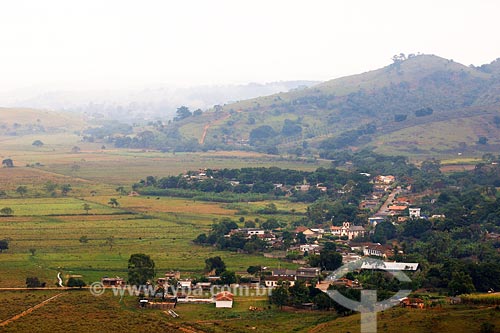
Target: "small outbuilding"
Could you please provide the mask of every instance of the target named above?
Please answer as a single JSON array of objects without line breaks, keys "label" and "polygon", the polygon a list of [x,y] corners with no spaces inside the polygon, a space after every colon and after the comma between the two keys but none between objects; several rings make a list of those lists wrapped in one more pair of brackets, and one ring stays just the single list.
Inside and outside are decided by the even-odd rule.
[{"label": "small outbuilding", "polygon": [[224,291],[217,294],[216,294],[215,298],[216,308],[232,308],[233,304],[234,296],[233,294],[227,291]]}]

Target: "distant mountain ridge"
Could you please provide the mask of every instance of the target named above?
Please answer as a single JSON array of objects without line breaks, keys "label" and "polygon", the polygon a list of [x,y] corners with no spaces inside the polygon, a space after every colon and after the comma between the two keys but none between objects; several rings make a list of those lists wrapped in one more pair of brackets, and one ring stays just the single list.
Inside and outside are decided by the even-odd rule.
[{"label": "distant mountain ridge", "polygon": [[[401,55],[393,59],[393,63],[380,69],[328,81],[301,90],[275,94],[228,104],[219,109],[207,112],[193,123],[189,118],[178,124],[181,132],[188,138],[199,138],[204,135],[204,145],[208,147],[223,147],[233,149],[239,147],[282,153],[296,151],[298,147],[305,151],[312,148],[326,152],[338,149],[354,148],[373,145],[382,151],[388,149],[402,153],[458,153],[476,150],[490,150],[500,147],[500,63],[498,59],[490,64],[477,67],[465,65],[433,55]],[[437,131],[431,126],[441,122],[443,130]],[[487,144],[477,142],[482,137],[486,138]],[[423,132],[419,126],[427,126],[428,130]],[[182,130],[189,124],[189,132]],[[463,137],[456,133],[463,129]]]},{"label": "distant mountain ridge", "polygon": [[196,86],[189,87],[161,86],[146,88],[128,89],[90,90],[86,91],[70,90],[54,90],[41,92],[34,90],[12,92],[8,94],[0,94],[0,106],[17,107],[26,107],[38,109],[49,109],[53,110],[78,112],[103,118],[118,118],[122,120],[153,119],[164,119],[173,118],[176,109],[182,105],[186,105],[193,110],[198,108],[207,109],[217,104],[230,103],[236,101],[279,92],[287,92],[294,89],[301,89],[319,83],[318,81],[280,81],[279,82]]}]

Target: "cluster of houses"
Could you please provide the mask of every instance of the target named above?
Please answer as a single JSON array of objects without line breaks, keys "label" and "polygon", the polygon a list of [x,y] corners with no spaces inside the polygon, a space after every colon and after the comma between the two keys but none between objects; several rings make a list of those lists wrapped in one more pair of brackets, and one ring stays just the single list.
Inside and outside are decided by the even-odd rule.
[{"label": "cluster of houses", "polygon": [[[328,188],[323,184],[319,183],[315,185],[308,184],[305,179],[302,185],[301,184],[290,186],[279,183],[273,184],[275,190],[281,190],[287,194],[291,195],[293,190],[300,192],[306,192],[314,188],[318,189],[322,192],[327,192]],[[191,171],[183,175],[183,179],[184,178],[191,181],[202,181],[210,179],[213,179],[213,176],[209,176],[207,173],[208,169],[202,168],[195,172]],[[233,186],[240,185],[240,182],[235,180],[230,180],[229,183]],[[252,188],[253,184],[246,184],[248,186]],[[214,171],[218,171],[218,169],[211,169]]]},{"label": "cluster of houses", "polygon": [[[355,225],[349,222],[343,222],[342,226],[331,226],[327,229],[323,228],[311,228],[303,226],[300,226],[295,229],[295,234],[302,233],[308,241],[315,241],[321,239],[326,235],[330,235],[343,240],[350,241],[358,237],[364,237],[367,231],[364,227]],[[229,238],[236,235],[248,239],[255,237],[267,242],[269,248],[282,248],[283,244],[281,237],[279,237],[272,231],[259,228],[238,228],[230,231],[225,237]],[[307,252],[311,254],[318,253],[319,245],[314,243],[310,244],[304,244],[286,249],[294,251],[298,250],[303,253]]]}]

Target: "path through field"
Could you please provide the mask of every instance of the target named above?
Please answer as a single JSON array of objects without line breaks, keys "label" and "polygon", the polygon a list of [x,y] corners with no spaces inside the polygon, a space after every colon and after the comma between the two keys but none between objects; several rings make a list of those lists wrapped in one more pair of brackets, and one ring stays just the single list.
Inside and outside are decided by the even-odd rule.
[{"label": "path through field", "polygon": [[[231,113],[230,113],[225,116],[219,119],[213,121],[205,125],[204,128],[202,135],[199,141],[200,144],[204,144],[207,133],[209,128],[228,119],[232,116]],[[238,113],[242,112],[241,110],[237,110],[239,111],[235,111]]]},{"label": "path through field", "polygon": [[60,293],[34,306],[29,308],[21,313],[10,318],[0,323],[0,327],[3,327],[16,320],[28,314],[41,307],[42,307],[51,301],[57,298],[63,294],[64,293]]}]

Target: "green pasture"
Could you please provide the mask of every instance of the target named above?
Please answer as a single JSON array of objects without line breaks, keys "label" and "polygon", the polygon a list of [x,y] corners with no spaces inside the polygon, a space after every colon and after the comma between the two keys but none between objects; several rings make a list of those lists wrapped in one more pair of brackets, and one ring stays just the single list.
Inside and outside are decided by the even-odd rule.
[{"label": "green pasture", "polygon": [[[32,198],[4,199],[0,200],[0,207],[10,207],[14,212],[13,216],[36,216],[65,215],[86,214],[86,211],[82,208],[85,203],[90,205],[89,214],[109,214],[124,213],[124,211],[118,208],[111,208],[110,206],[94,203],[90,204],[83,200],[69,197],[61,197],[59,198]],[[2,217],[2,222],[8,222],[9,218],[7,217]]]},{"label": "green pasture", "polygon": [[[191,241],[200,233],[209,231],[214,219],[223,217],[214,204],[194,203],[188,200],[172,199],[172,209],[183,209],[176,212],[162,212],[153,210],[146,213],[128,213],[129,207],[146,203],[146,198],[127,198],[121,208],[113,208],[98,203],[71,198],[36,198],[0,200],[0,206],[11,206],[16,216],[0,218],[0,238],[9,239],[9,249],[0,254],[0,287],[23,286],[27,276],[35,275],[49,279],[47,284],[54,285],[57,272],[83,275],[83,279],[87,282],[97,281],[104,276],[120,276],[125,277],[128,258],[134,253],[145,253],[151,256],[156,264],[159,277],[164,271],[174,269],[186,272],[202,272],[205,258],[218,255],[222,257],[230,270],[245,271],[249,265],[277,266],[281,264],[275,259],[271,259],[258,255],[249,255],[217,250],[212,247],[195,246]],[[87,216],[82,208],[83,202],[88,202],[92,208]],[[227,217],[234,217],[233,211],[227,210]],[[82,236],[86,236],[87,242],[79,241]],[[169,200],[162,198],[164,204],[168,206]],[[154,199],[150,201],[156,204],[163,205]],[[294,266],[289,263],[281,266]]]}]

